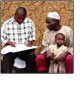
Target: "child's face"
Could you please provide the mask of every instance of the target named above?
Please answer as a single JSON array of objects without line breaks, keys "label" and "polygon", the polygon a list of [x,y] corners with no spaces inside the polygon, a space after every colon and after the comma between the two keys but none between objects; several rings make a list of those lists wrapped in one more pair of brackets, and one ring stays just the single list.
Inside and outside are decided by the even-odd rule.
[{"label": "child's face", "polygon": [[57,35],[56,39],[55,40],[56,44],[59,46],[64,45],[64,42],[65,40],[63,35]]}]

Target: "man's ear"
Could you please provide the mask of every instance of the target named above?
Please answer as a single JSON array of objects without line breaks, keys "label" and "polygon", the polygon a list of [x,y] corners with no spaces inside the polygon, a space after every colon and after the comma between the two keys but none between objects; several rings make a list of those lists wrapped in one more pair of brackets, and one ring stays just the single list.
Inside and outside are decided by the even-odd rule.
[{"label": "man's ear", "polygon": [[14,16],[18,15],[16,14],[15,12]]},{"label": "man's ear", "polygon": [[16,16],[16,12],[14,15],[14,19]]}]

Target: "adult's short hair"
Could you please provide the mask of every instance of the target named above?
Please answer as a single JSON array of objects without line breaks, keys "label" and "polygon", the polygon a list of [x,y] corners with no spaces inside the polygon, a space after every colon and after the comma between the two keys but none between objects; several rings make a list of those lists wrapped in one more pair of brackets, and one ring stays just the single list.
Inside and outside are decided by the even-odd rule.
[{"label": "adult's short hair", "polygon": [[23,7],[18,7],[16,10],[15,15],[18,15],[16,14],[21,13],[25,16],[26,16],[27,12],[25,8]]}]

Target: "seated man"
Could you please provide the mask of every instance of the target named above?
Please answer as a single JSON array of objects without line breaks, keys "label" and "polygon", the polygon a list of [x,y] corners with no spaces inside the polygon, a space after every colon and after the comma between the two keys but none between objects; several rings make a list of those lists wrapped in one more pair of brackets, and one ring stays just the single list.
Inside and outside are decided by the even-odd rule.
[{"label": "seated man", "polygon": [[[27,12],[25,8],[23,7],[19,7],[18,9],[17,7],[15,14],[14,13],[14,17],[11,18],[5,22],[4,23],[2,26],[1,31],[1,39],[3,46],[6,45],[11,45],[12,47],[16,47],[17,44],[24,44],[29,47],[31,47],[33,42],[35,39],[35,28],[34,23],[31,19],[27,18],[26,17]],[[4,55],[3,60],[3,73],[11,73],[12,71],[13,66],[14,62],[14,59],[17,57],[19,57],[26,61],[26,70],[28,73],[32,73],[33,71],[33,66],[34,68],[33,64],[35,60],[34,61],[35,56],[33,48],[32,50],[30,50],[14,53],[9,53]]]},{"label": "seated man", "polygon": [[[55,35],[58,33],[63,33],[65,36],[65,45],[68,49],[68,51],[70,54],[71,55],[67,55],[66,58],[65,62],[66,68],[66,73],[73,73],[73,55],[72,57],[73,53],[73,31],[70,27],[66,26],[64,26],[60,25],[60,15],[56,12],[49,12],[47,17],[46,20],[47,28],[45,32],[44,31],[43,41],[42,39],[42,44],[44,47],[44,51],[43,49],[42,54],[38,55],[35,61],[36,61],[37,71],[40,72],[48,72],[49,63],[49,59],[48,61],[44,53],[46,50],[48,46],[49,48],[49,45],[56,43],[55,40]],[[63,54],[65,55],[61,55],[62,57],[67,54]]]}]

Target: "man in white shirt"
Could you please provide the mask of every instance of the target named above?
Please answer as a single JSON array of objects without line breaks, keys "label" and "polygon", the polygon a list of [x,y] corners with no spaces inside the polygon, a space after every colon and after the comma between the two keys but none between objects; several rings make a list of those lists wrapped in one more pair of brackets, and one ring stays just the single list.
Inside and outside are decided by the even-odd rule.
[{"label": "man in white shirt", "polygon": [[[69,73],[73,73],[73,31],[70,27],[66,26],[64,26],[60,25],[60,15],[56,12],[49,12],[47,17],[46,20],[47,28],[45,32],[44,33],[43,39],[42,42],[43,47],[44,45],[44,50],[42,52],[43,54],[38,55],[36,59],[36,64],[38,73],[39,72],[48,72],[48,66],[49,68],[48,64],[49,65],[48,61],[45,56],[44,53],[46,51],[47,47],[50,47],[48,46],[55,43],[55,36],[57,33],[61,33],[65,35],[65,45],[67,46],[68,50],[69,53],[70,51],[71,55],[68,55],[67,54],[65,63],[66,67],[66,72]],[[66,53],[65,54],[66,56]]]},{"label": "man in white shirt", "polygon": [[[25,8],[24,7],[21,7],[17,8],[15,13],[14,17],[13,17],[3,23],[5,24],[2,25],[1,32],[1,39],[3,46],[6,45],[11,45],[12,47],[16,47],[16,44],[24,44],[29,47],[31,47],[33,43],[33,42],[35,39],[35,27],[34,23],[31,19],[27,18],[26,17],[27,12]],[[14,62],[14,60],[16,57],[20,57],[25,60],[27,65],[26,67],[26,71],[30,73],[34,72],[33,71],[33,64],[35,56],[33,48],[32,50],[25,51],[14,53],[9,53],[4,55],[3,60],[3,67],[4,73],[11,73],[12,71],[13,66]]]}]

